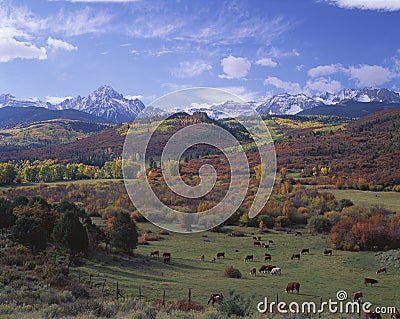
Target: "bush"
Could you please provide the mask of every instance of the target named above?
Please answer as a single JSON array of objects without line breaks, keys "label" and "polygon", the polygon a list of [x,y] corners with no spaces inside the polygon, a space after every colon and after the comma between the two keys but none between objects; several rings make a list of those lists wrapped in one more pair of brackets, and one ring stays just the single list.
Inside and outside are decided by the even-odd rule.
[{"label": "bush", "polygon": [[241,272],[236,268],[232,266],[230,266],[226,268],[224,272],[224,276],[230,278],[241,278],[242,276]]},{"label": "bush", "polygon": [[27,270],[34,270],[36,266],[36,263],[34,261],[30,260],[28,261],[26,261],[24,265],[24,268]]},{"label": "bush", "polygon": [[251,314],[252,306],[252,298],[245,298],[237,294],[233,291],[229,291],[229,296],[225,298],[217,305],[217,309],[226,317],[231,317],[232,315],[237,316],[243,317]]},{"label": "bush", "polygon": [[326,217],[322,216],[312,216],[309,221],[309,225],[312,229],[318,233],[328,233],[330,232],[332,227],[332,223],[330,219]]},{"label": "bush", "polygon": [[46,248],[47,242],[47,235],[41,226],[39,220],[25,217],[20,217],[16,222],[11,231],[11,238],[15,241],[27,246],[34,250],[41,250]]},{"label": "bush", "polygon": [[81,285],[77,283],[73,283],[67,288],[72,294],[75,298],[89,298],[89,294],[87,290]]}]

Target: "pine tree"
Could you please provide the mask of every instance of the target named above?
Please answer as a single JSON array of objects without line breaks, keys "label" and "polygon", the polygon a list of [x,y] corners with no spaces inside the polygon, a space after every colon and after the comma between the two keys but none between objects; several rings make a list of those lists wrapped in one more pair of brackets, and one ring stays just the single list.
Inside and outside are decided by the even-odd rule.
[{"label": "pine tree", "polygon": [[112,235],[111,241],[111,245],[118,249],[120,249],[125,252],[129,252],[137,247],[137,242],[138,236],[136,224],[132,221],[129,214],[123,212],[119,212],[113,222],[111,235]]}]

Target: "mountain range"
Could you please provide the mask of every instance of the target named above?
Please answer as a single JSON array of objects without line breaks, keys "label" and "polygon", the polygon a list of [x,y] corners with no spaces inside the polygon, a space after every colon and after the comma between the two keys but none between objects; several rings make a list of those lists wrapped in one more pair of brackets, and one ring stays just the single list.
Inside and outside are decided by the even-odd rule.
[{"label": "mountain range", "polygon": [[[285,93],[276,95],[258,102],[248,102],[259,114],[291,115],[301,114],[338,115],[352,117],[359,117],[387,108],[400,107],[400,97],[399,93],[383,88],[378,89],[364,88],[362,89],[343,89],[336,93],[326,93],[310,97],[304,94],[297,94],[293,95]],[[57,104],[41,101],[35,98],[20,99],[10,94],[0,94],[0,108],[8,107],[8,113],[12,116],[12,108],[21,107],[39,107],[54,111],[73,110],[84,112],[105,119],[109,122],[116,123],[128,122],[136,118],[145,107],[144,103],[138,99],[126,98],[109,86],[103,85],[85,97],[68,98]],[[212,105],[206,108],[188,108],[181,110],[191,114],[195,112],[205,112],[213,119],[227,118],[226,110],[232,116],[245,116],[250,114],[248,106],[230,101],[217,105]],[[139,116],[153,116],[166,114],[162,110],[155,108],[149,108]],[[62,115],[54,113],[54,117]]]}]

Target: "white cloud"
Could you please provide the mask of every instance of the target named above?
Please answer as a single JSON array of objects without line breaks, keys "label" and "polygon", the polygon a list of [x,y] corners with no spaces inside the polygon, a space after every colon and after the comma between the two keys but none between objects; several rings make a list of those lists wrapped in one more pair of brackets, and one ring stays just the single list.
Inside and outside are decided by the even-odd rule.
[{"label": "white cloud", "polygon": [[375,10],[382,11],[395,11],[400,10],[400,0],[327,0],[328,3],[335,5],[342,8],[349,9]]},{"label": "white cloud", "polygon": [[264,85],[271,85],[284,90],[286,93],[293,94],[297,94],[302,92],[303,91],[301,88],[299,83],[294,82],[284,81],[276,77],[269,77],[264,80]]},{"label": "white cloud", "polygon": [[225,87],[220,87],[218,88],[229,92],[237,96],[246,102],[250,102],[259,100],[259,94],[258,92],[252,91],[247,88],[243,86],[229,86]]},{"label": "white cloud", "polygon": [[73,51],[78,49],[77,47],[65,41],[57,39],[51,38],[53,37],[48,37],[47,42],[48,46],[55,49],[62,49],[68,51]]},{"label": "white cloud", "polygon": [[248,73],[251,67],[251,63],[250,62],[247,58],[237,57],[230,55],[230,56],[221,60],[221,64],[224,72],[226,74],[220,75],[219,76],[220,78],[235,79],[239,79],[245,77]]},{"label": "white cloud", "polygon": [[305,90],[304,90],[307,94],[311,95],[315,95],[315,94],[327,92],[331,93],[335,93],[342,89],[342,84],[338,81],[327,78],[319,77],[321,78],[312,79],[307,81],[306,83]]},{"label": "white cloud", "polygon": [[86,8],[81,10],[73,12],[63,13],[65,12],[60,12],[56,18],[50,21],[49,25],[51,29],[57,32],[62,32],[69,36],[74,36],[86,34],[91,33],[101,33],[106,32],[109,28],[109,22],[113,19],[113,15],[105,12],[95,12],[89,8]]},{"label": "white cloud", "polygon": [[309,69],[308,74],[311,78],[317,77],[335,74],[336,73],[340,71],[343,71],[344,67],[340,64],[331,64],[329,65],[322,65]]},{"label": "white cloud", "polygon": [[129,51],[131,54],[136,55],[140,55],[140,52],[134,49],[133,49]]},{"label": "white cloud", "polygon": [[277,65],[277,63],[270,58],[262,58],[258,60],[254,63],[257,65],[265,66],[270,67],[276,67]]},{"label": "white cloud", "polygon": [[196,61],[184,61],[179,63],[179,67],[173,70],[172,69],[172,73],[175,77],[179,78],[183,78],[196,77],[207,71],[212,69],[211,65],[203,61],[198,60]]},{"label": "white cloud", "polygon": [[392,72],[388,69],[381,66],[375,65],[360,65],[356,67],[354,66],[349,67],[347,71],[351,79],[355,81],[358,87],[369,87],[378,86],[383,84],[387,82],[396,77],[396,74]]},{"label": "white cloud", "polygon": [[0,62],[7,62],[11,60],[19,58],[22,59],[36,59],[43,60],[47,59],[46,49],[43,47],[38,47],[30,43],[26,42],[18,41],[13,38],[6,38],[2,37],[4,38],[0,38]]}]

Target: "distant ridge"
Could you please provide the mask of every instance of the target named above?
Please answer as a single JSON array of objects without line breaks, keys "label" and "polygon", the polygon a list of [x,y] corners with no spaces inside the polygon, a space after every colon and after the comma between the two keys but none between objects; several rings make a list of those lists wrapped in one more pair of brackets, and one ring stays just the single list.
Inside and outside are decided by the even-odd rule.
[{"label": "distant ridge", "polygon": [[103,118],[80,111],[76,110],[51,110],[41,107],[36,107],[32,106],[26,107],[12,107],[8,106],[6,107],[0,108],[0,128],[2,129],[11,128],[17,125],[25,125],[36,122],[57,119],[79,120],[80,121],[94,123],[111,123],[111,121]]}]

